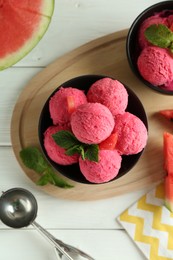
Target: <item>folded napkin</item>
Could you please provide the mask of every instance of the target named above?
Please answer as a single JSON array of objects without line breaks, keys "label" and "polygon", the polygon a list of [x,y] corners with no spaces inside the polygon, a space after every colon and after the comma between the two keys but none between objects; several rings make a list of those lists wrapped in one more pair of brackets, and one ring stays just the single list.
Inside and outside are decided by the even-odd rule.
[{"label": "folded napkin", "polygon": [[154,260],[166,260],[173,259],[173,215],[164,205],[164,187],[163,182],[154,189],[145,195],[129,208],[122,213],[117,219],[127,232],[141,251],[143,252],[147,259]]}]

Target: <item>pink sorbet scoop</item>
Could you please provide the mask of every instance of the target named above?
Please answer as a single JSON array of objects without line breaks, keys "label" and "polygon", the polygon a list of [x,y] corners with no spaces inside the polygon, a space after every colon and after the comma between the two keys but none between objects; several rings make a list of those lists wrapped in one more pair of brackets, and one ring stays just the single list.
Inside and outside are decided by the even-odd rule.
[{"label": "pink sorbet scoop", "polygon": [[139,32],[138,38],[140,47],[142,48],[140,49],[143,49],[148,46],[151,45],[146,38],[144,32],[145,34],[145,30],[150,26],[154,24],[159,25],[157,24],[162,24],[168,26],[167,18],[165,17],[160,17],[160,13],[157,14],[150,17],[145,20],[144,21],[141,26]]},{"label": "pink sorbet scoop", "polygon": [[125,113],[121,115],[117,115],[115,119],[115,126],[113,132],[117,133],[118,137],[117,141],[116,146],[115,148],[118,150],[121,155],[127,155],[136,154],[140,152],[146,146],[148,135],[147,130],[143,122],[136,116],[128,112],[125,112]]},{"label": "pink sorbet scoop", "polygon": [[147,81],[156,86],[163,85],[173,80],[173,58],[172,58],[167,50],[159,47],[153,46],[149,46],[144,49],[139,56],[138,59],[137,63],[139,71],[142,77]]},{"label": "pink sorbet scoop", "polygon": [[95,162],[87,160],[88,159],[83,160],[80,156],[79,161],[80,170],[87,180],[93,183],[102,183],[107,182],[111,180],[116,177],[118,173],[121,166],[121,163],[122,159],[118,152],[115,150],[99,150],[99,162]]},{"label": "pink sorbet scoop", "polygon": [[78,107],[75,112],[72,113],[71,120],[71,125],[72,131],[78,140],[84,143],[91,144],[97,144],[101,142],[107,138],[111,133],[114,127],[114,120],[113,116],[110,111],[107,107],[99,103],[87,103]]},{"label": "pink sorbet scoop", "polygon": [[44,146],[49,157],[55,162],[62,165],[70,165],[78,162],[79,156],[80,155],[77,155],[69,156],[65,154],[66,150],[58,145],[57,145],[52,136],[52,135],[61,130],[66,130],[70,131],[69,127],[65,126],[51,126],[45,131],[44,136]]},{"label": "pink sorbet scoop", "polygon": [[68,103],[68,100],[72,100],[71,102],[73,101],[73,110],[75,110],[78,106],[87,102],[87,99],[83,91],[78,89],[69,87],[70,88],[63,88],[61,87],[51,98],[49,103],[49,107],[50,115],[53,121],[53,123],[54,125],[63,124],[69,123],[71,116],[71,111],[68,111],[72,108],[70,108],[71,104]]},{"label": "pink sorbet scoop", "polygon": [[126,90],[123,84],[116,80],[114,80],[110,78],[104,78],[97,81],[93,84],[91,86],[87,94],[88,103],[89,102],[97,102],[102,104],[109,108],[110,111],[112,112],[113,116],[124,113],[128,103],[128,95]]}]

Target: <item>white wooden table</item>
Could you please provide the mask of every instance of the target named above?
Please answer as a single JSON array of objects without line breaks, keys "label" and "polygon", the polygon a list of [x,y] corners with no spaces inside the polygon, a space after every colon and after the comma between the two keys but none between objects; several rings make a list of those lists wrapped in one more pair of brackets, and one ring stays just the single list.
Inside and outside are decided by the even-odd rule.
[{"label": "white wooden table", "polygon": [[[52,197],[41,191],[26,177],[15,158],[11,145],[10,136],[10,123],[13,109],[19,95],[22,90],[30,79],[55,59],[83,44],[97,38],[129,27],[137,15],[144,9],[159,1],[153,0],[143,1],[133,0],[129,2],[125,0],[55,0],[55,9],[51,24],[46,34],[37,46],[22,60],[13,67],[0,72],[0,85],[1,91],[0,114],[0,188],[1,192],[13,187],[22,187],[28,189],[34,194],[38,201],[39,209],[37,218],[37,222],[39,223],[57,237],[64,241],[80,248],[87,252],[97,260],[124,260],[128,259],[139,260],[145,259],[144,257],[131,240],[116,220],[117,216],[145,193],[149,190],[147,188],[142,190],[107,199],[95,201],[77,201],[65,200]],[[29,260],[52,260],[56,259],[53,248],[31,227],[18,230],[11,229],[7,227],[0,222],[0,260],[18,260],[22,259]]]}]

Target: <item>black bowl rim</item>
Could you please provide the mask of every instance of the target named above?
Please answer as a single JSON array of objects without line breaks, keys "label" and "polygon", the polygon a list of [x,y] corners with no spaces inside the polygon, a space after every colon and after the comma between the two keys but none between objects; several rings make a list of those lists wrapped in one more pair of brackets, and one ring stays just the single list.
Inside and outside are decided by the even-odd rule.
[{"label": "black bowl rim", "polygon": [[[135,28],[135,31],[139,28],[140,24],[148,17],[149,17],[156,12],[158,12],[165,9],[172,10],[173,10],[173,3],[173,1],[163,1],[158,3],[157,3],[150,6],[141,12],[135,19],[129,29],[126,40],[126,52],[128,61],[131,68],[135,75],[147,86],[153,90],[161,94],[169,95],[173,95],[173,90],[171,91],[164,89],[161,88],[153,85],[144,79],[140,74],[137,68],[136,64],[133,63],[131,56],[132,56],[131,54],[130,47],[131,37],[133,34]],[[144,19],[144,17],[148,12],[148,14]],[[160,10],[155,10],[157,9],[162,9]],[[168,7],[172,7],[172,8],[170,8]]]},{"label": "black bowl rim", "polygon": [[[38,132],[39,142],[43,153],[45,157],[52,167],[56,170],[63,176],[73,181],[84,184],[99,185],[107,184],[108,183],[120,178],[129,172],[136,164],[145,150],[145,148],[140,152],[139,153],[134,155],[122,156],[122,158],[131,156],[135,156],[136,158],[134,161],[133,165],[123,172],[118,174],[116,177],[111,180],[107,182],[99,183],[94,183],[90,182],[84,178],[84,181],[79,181],[73,178],[71,178],[65,174],[60,171],[57,167],[58,166],[62,166],[54,162],[54,161],[50,159],[44,147],[43,140],[43,132],[41,132],[41,126],[45,108],[47,107],[50,99],[59,89],[65,85],[69,85],[69,82],[81,79],[91,78],[91,77],[96,79],[94,80],[98,80],[106,77],[111,78],[115,80],[115,78],[110,76],[105,75],[91,74],[87,74],[75,77],[74,77],[64,82],[54,89],[54,90],[49,96],[45,102],[40,114],[38,125]],[[141,118],[143,115],[144,119],[141,119],[146,127],[148,133],[148,119],[143,105],[141,101],[132,89],[131,89],[125,84],[122,81],[118,80],[120,82],[124,85],[128,93],[129,95],[129,93],[133,95],[140,106],[141,114]],[[68,167],[68,166],[63,166],[64,167]]]}]

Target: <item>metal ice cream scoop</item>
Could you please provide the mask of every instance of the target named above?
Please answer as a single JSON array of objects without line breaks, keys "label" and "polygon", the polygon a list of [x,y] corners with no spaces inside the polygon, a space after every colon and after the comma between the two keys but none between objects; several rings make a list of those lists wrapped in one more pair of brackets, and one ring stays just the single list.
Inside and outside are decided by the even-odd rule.
[{"label": "metal ice cream scoop", "polygon": [[83,257],[89,260],[94,260],[94,259],[80,250],[72,246],[66,244],[52,236],[52,235],[38,224],[35,220],[37,215],[38,207],[37,202],[35,198],[32,193],[25,189],[21,188],[13,188],[4,192],[0,198],[0,218],[3,223],[10,227],[15,228],[20,228],[28,226],[31,224],[34,227],[43,235],[47,238],[56,249],[60,257],[65,256],[68,260],[73,260],[75,259],[69,255],[73,255],[74,253]]}]

